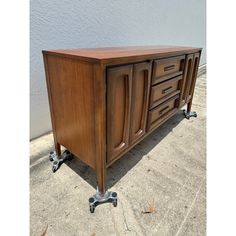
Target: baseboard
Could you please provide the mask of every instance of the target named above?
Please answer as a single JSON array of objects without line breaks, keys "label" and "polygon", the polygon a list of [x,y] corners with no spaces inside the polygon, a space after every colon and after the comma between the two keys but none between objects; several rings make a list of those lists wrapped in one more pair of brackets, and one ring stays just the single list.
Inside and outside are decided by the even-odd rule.
[{"label": "baseboard", "polygon": [[204,64],[200,66],[199,65],[198,74],[197,76],[199,76],[197,77],[201,76],[201,75],[206,73],[207,71],[207,66],[208,65]]}]

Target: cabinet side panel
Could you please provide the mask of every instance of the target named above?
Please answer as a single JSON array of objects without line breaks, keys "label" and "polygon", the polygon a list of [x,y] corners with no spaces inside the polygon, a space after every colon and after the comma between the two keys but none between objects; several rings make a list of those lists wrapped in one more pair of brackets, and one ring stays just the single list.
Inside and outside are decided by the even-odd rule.
[{"label": "cabinet side panel", "polygon": [[53,110],[54,118],[54,123],[57,142],[65,147],[87,164],[94,168],[95,168],[95,156],[94,115],[95,117],[94,108],[94,77],[93,64],[77,60],[49,55],[47,55],[46,60],[48,72],[48,83],[51,100],[51,105],[50,109]]}]

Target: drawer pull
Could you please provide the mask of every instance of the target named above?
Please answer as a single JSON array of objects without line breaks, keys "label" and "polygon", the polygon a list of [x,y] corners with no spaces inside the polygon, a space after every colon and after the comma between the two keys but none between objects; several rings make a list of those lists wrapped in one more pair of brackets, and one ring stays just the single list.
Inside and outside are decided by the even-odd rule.
[{"label": "drawer pull", "polygon": [[168,109],[169,107],[169,105],[163,108],[163,109],[159,111],[159,114],[162,115],[164,111]]},{"label": "drawer pull", "polygon": [[164,71],[168,71],[174,69],[175,67],[175,65],[172,65],[164,67]]},{"label": "drawer pull", "polygon": [[172,86],[171,86],[167,88],[162,91],[162,94],[165,94],[171,90],[172,90]]}]

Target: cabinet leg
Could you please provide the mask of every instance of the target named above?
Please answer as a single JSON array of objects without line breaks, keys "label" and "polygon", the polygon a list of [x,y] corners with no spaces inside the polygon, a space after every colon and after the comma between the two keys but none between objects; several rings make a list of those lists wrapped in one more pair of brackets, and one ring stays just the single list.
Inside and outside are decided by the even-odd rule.
[{"label": "cabinet leg", "polygon": [[56,154],[60,159],[61,155],[61,145],[59,143],[55,143],[55,148]]},{"label": "cabinet leg", "polygon": [[197,113],[195,111],[191,111],[192,101],[192,99],[187,105],[187,110],[188,111],[184,110],[183,111],[185,118],[189,119],[191,117],[197,117]]},{"label": "cabinet leg", "polygon": [[187,105],[187,111],[188,113],[191,112],[192,103],[192,99]]},{"label": "cabinet leg", "polygon": [[97,176],[98,184],[96,192],[93,196],[89,198],[89,204],[90,212],[93,213],[94,213],[95,209],[96,206],[103,203],[110,202],[112,203],[115,208],[117,205],[117,193],[115,192],[110,191],[106,191],[105,186],[105,179],[106,171],[105,166],[103,170],[103,168],[99,171],[97,172]]},{"label": "cabinet leg", "polygon": [[106,192],[105,182],[106,176],[106,171],[105,167],[103,168],[100,169],[102,170],[98,170],[97,173],[97,186],[98,184],[97,188],[100,193],[103,194]]}]

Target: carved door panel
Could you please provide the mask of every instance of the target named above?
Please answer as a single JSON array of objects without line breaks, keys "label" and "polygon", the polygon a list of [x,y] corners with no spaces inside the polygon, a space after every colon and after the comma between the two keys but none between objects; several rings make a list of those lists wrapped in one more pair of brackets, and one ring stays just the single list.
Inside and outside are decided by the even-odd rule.
[{"label": "carved door panel", "polygon": [[194,90],[196,82],[198,69],[199,65],[200,57],[200,53],[196,53],[194,54],[193,63],[193,69],[192,76],[189,88],[187,102],[189,102],[193,97]]},{"label": "carved door panel", "polygon": [[131,105],[132,75],[133,65],[126,66],[122,66],[107,69],[107,161],[109,162],[112,160],[128,147],[129,143],[129,129],[130,113]]},{"label": "carved door panel", "polygon": [[180,106],[180,107],[184,106],[187,102],[189,92],[191,81],[193,69],[193,59],[194,55],[192,54],[190,54],[186,56],[186,62],[184,71],[183,80],[181,88]]},{"label": "carved door panel", "polygon": [[130,144],[134,143],[136,141],[143,136],[146,132],[146,125],[148,108],[149,96],[150,85],[151,75],[151,63],[149,62],[146,62],[142,63],[134,64],[133,68],[132,89],[131,109],[130,124]]}]

